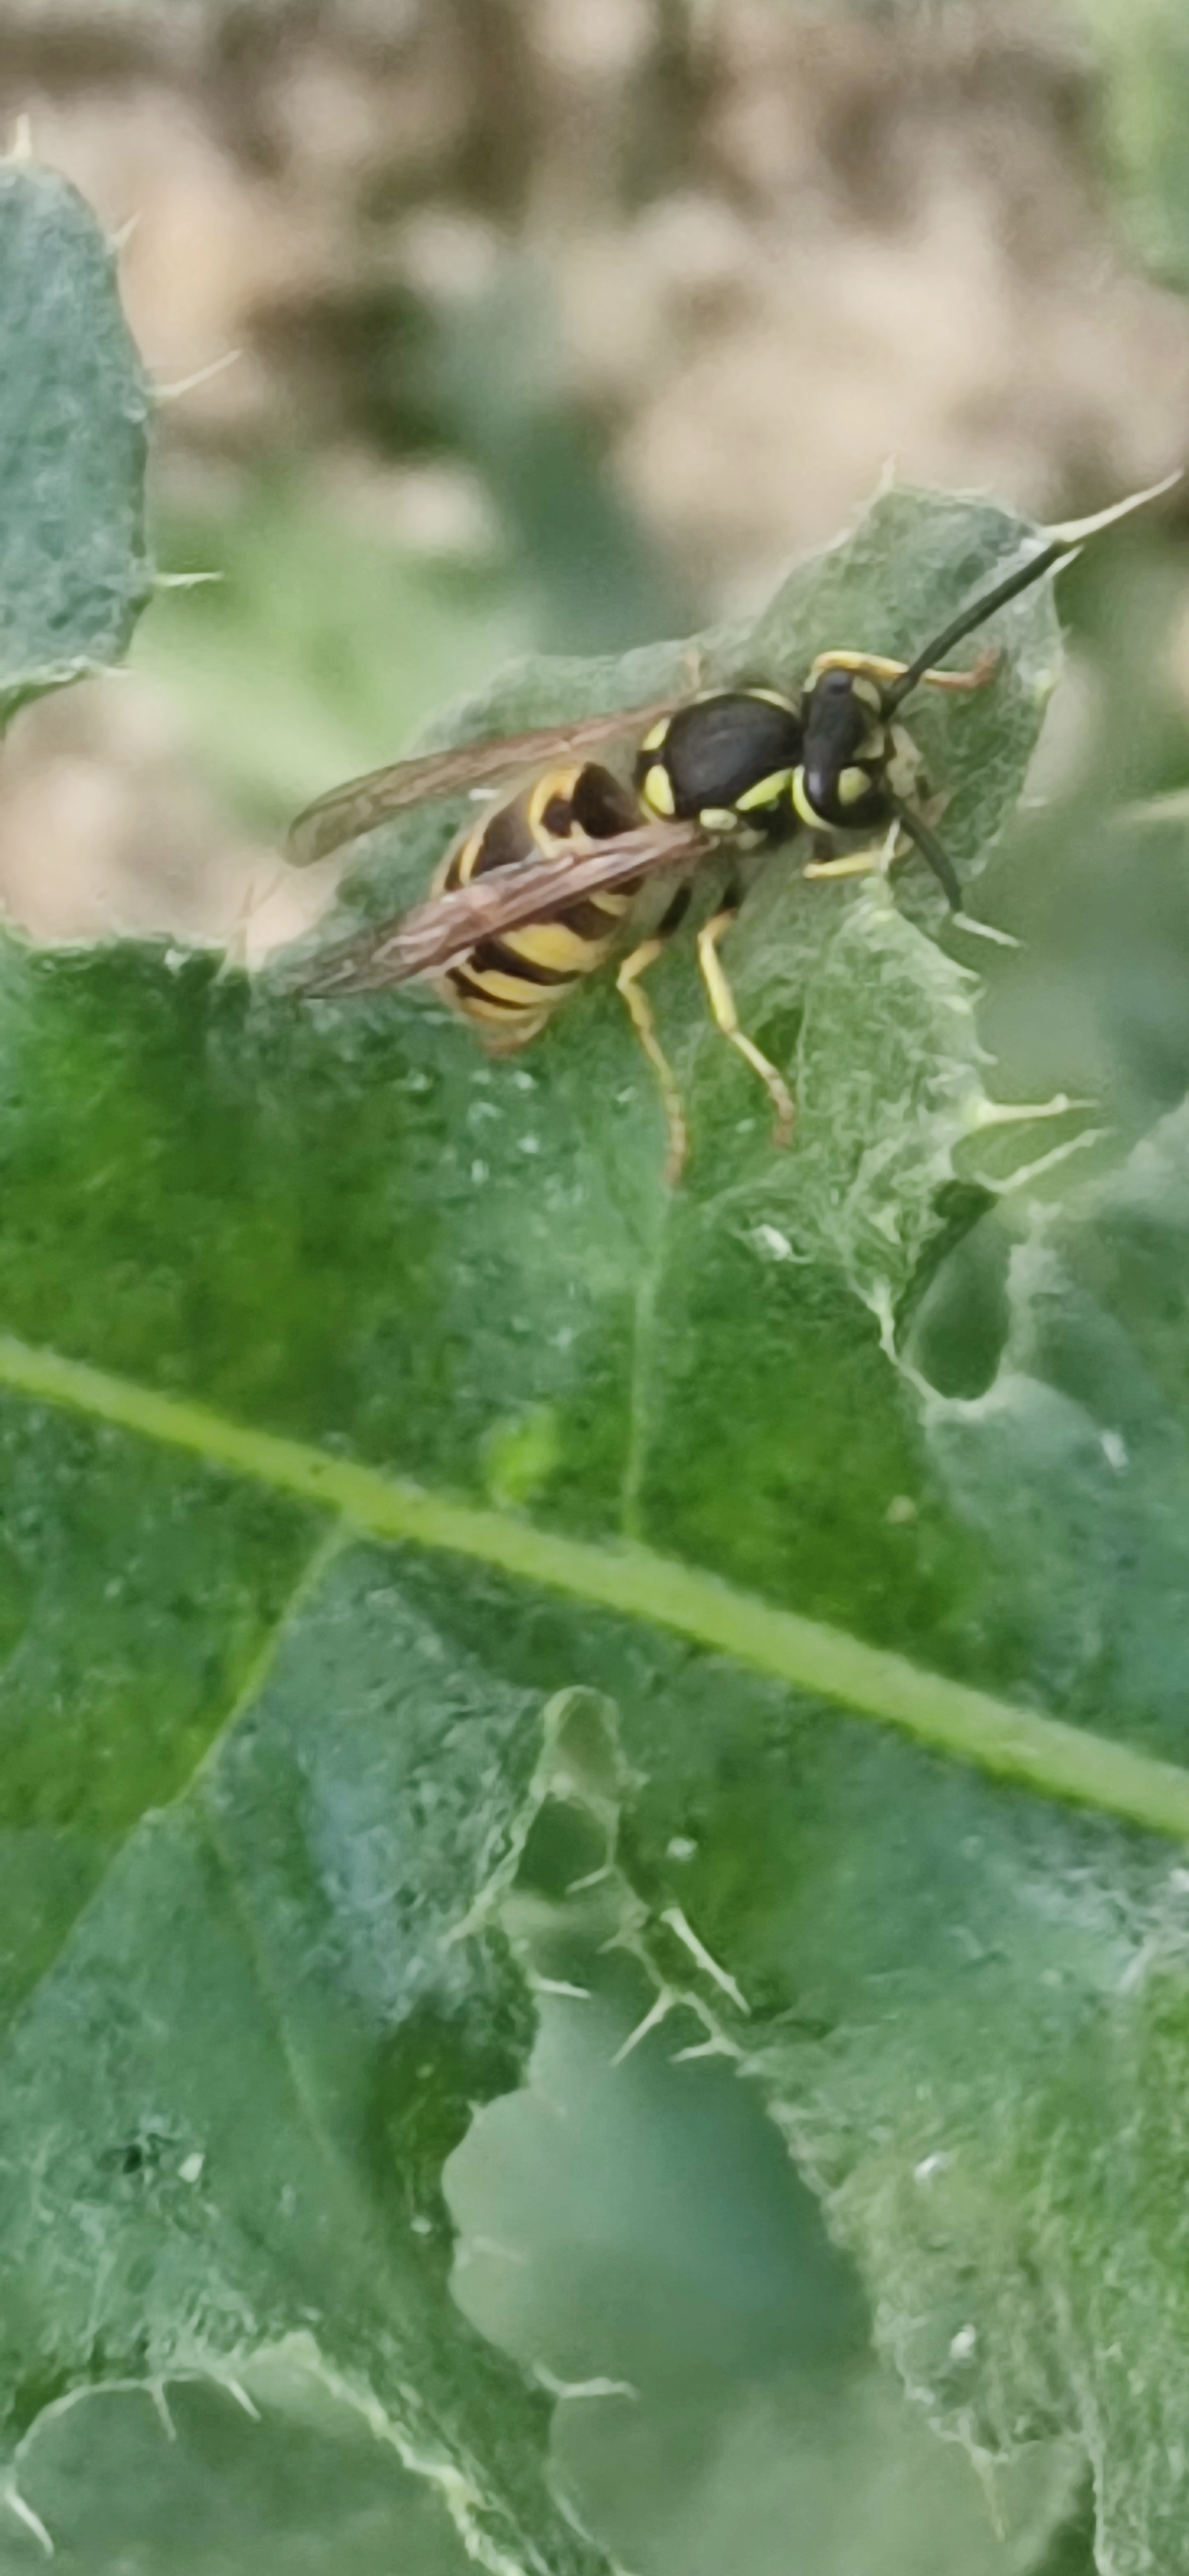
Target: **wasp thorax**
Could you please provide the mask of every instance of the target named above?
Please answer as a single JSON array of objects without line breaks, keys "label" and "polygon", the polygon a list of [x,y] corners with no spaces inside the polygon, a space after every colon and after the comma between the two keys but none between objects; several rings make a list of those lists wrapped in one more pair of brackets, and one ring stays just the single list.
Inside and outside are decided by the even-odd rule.
[{"label": "wasp thorax", "polygon": [[653,728],[641,746],[633,772],[637,792],[651,813],[684,821],[705,821],[709,829],[722,830],[739,820],[763,832],[789,827],[789,782],[803,751],[800,711],[779,693],[756,690],[717,691],[692,700]]}]

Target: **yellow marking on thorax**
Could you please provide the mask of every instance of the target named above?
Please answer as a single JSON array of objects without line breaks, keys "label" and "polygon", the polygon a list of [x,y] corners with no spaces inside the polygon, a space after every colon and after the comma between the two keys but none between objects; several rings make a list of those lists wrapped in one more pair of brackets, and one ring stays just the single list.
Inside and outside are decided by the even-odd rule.
[{"label": "yellow marking on thorax", "polygon": [[788,789],[792,775],[791,770],[787,768],[762,779],[736,799],[736,811],[742,813],[778,802]]}]

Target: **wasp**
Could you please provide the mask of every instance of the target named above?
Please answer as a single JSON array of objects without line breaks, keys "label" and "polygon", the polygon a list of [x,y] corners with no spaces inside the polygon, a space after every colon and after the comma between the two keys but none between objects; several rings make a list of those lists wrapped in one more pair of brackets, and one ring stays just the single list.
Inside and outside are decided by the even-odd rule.
[{"label": "wasp", "polygon": [[[415,758],[347,782],[305,809],[290,830],[290,856],[305,865],[424,801],[520,780],[447,848],[426,901],[335,949],[296,989],[308,998],[364,994],[423,977],[477,1030],[490,1054],[508,1055],[533,1041],[572,992],[625,942],[644,882],[669,871],[682,879],[658,923],[623,956],[615,981],[660,1085],[668,1132],[666,1180],[677,1182],[688,1146],[682,1101],[641,982],[685,917],[698,873],[709,858],[729,855],[726,887],[696,935],[698,961],[713,1021],[765,1086],[774,1111],[774,1142],[788,1143],[796,1108],[783,1076],[742,1029],[719,949],[743,902],[735,852],[784,846],[808,832],[814,853],[800,873],[813,880],[864,874],[913,847],[939,880],[954,913],[962,899],[955,870],[934,829],[939,804],[900,710],[919,687],[966,693],[990,681],[999,656],[985,651],[970,670],[941,669],[943,658],[1075,551],[1083,538],[1152,495],[1145,493],[1093,519],[1049,532],[1049,541],[997,584],[977,595],[907,663],[860,651],[826,650],[815,659],[800,694],[747,684],[701,690],[683,700],[614,712]],[[590,754],[628,736],[636,740],[629,784]]]}]

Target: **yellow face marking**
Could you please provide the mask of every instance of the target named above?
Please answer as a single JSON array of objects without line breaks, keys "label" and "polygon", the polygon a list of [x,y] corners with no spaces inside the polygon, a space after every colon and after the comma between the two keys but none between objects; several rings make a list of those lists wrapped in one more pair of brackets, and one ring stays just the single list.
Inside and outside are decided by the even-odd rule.
[{"label": "yellow face marking", "polygon": [[698,820],[705,829],[720,834],[732,833],[737,827],[738,817],[733,809],[708,807],[700,810]]},{"label": "yellow face marking", "polygon": [[844,807],[855,805],[869,793],[872,782],[866,770],[858,766],[849,766],[840,773],[837,783],[837,797]]},{"label": "yellow face marking", "polygon": [[871,681],[861,675],[856,675],[852,681],[852,695],[857,698],[877,715],[881,712],[882,700],[878,687]]},{"label": "yellow face marking", "polygon": [[665,742],[669,729],[670,718],[664,717],[643,736],[640,746],[642,752],[652,752],[660,749]]},{"label": "yellow face marking", "polygon": [[800,819],[812,828],[830,828],[811,804],[806,790],[804,769],[800,767],[793,772],[791,787],[791,799],[796,812]]},{"label": "yellow face marking", "polygon": [[893,761],[887,769],[888,784],[894,797],[901,802],[911,801],[918,783],[916,765],[901,761]]},{"label": "yellow face marking", "polygon": [[912,800],[925,785],[924,763],[917,746],[903,727],[895,726],[892,735],[892,754],[887,765],[887,779],[894,795],[902,801]]},{"label": "yellow face marking", "polygon": [[791,769],[771,774],[754,785],[737,799],[736,811],[742,813],[775,804],[781,799],[788,789],[792,775]]},{"label": "yellow face marking", "polygon": [[672,782],[667,771],[662,764],[656,763],[646,772],[640,792],[654,813],[670,819],[674,813],[675,800]]}]

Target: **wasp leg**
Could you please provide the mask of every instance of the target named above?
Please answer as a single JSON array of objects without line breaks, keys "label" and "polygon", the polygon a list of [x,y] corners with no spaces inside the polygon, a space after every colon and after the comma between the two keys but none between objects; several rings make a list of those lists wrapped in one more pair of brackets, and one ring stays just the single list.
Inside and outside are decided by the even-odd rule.
[{"label": "wasp leg", "polygon": [[[870,678],[878,685],[891,684],[903,676],[909,665],[886,657],[838,650],[820,654],[812,665],[807,685],[811,688],[824,671],[840,669]],[[953,692],[966,693],[981,687],[992,677],[1000,658],[996,649],[988,647],[981,653],[970,671],[928,670],[921,674],[921,683]]]},{"label": "wasp leg", "polygon": [[763,1083],[775,1110],[774,1144],[783,1147],[790,1142],[796,1114],[794,1100],[779,1072],[739,1028],[734,998],[717,951],[718,943],[737,916],[738,904],[732,904],[720,910],[698,931],[698,959],[715,1025],[755,1071]]},{"label": "wasp leg", "polygon": [[802,876],[811,880],[844,878],[870,874],[882,873],[886,865],[887,851],[886,842],[825,860],[817,860],[807,863],[801,870]]},{"label": "wasp leg", "polygon": [[638,944],[624,960],[616,977],[617,989],[625,1003],[638,1038],[656,1076],[664,1108],[668,1140],[664,1176],[666,1187],[675,1188],[680,1178],[688,1148],[688,1132],[678,1084],[657,1036],[654,1015],[638,979],[656,962],[685,915],[690,901],[690,887],[680,887],[653,935]]},{"label": "wasp leg", "polygon": [[947,852],[930,828],[927,818],[905,804],[898,804],[891,848],[887,839],[878,847],[872,846],[830,859],[810,861],[800,870],[803,877],[813,880],[838,879],[887,872],[891,860],[904,853],[896,851],[895,840],[902,832],[918,851],[942,887],[952,912],[962,911],[962,889]]}]

